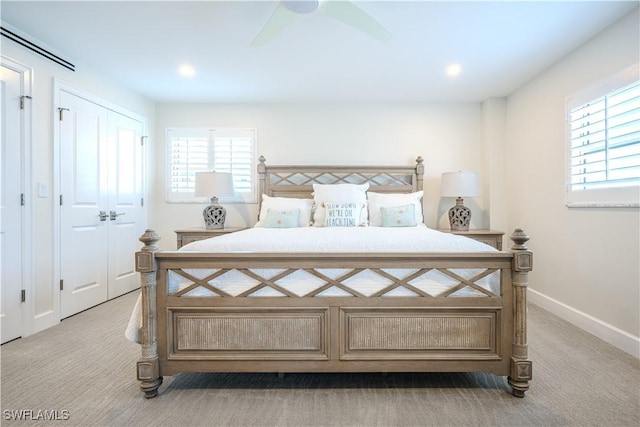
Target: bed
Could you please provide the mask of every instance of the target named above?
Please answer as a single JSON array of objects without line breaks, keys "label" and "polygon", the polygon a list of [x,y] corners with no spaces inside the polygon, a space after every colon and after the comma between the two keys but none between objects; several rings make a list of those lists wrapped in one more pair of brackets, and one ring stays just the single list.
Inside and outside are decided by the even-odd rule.
[{"label": "bed", "polygon": [[[471,239],[431,230],[422,224],[423,159],[419,156],[414,165],[388,167],[348,166],[270,166],[261,156],[258,169],[261,204],[259,220],[255,228],[186,245],[178,251],[160,251],[157,244],[161,236],[148,229],[140,239],[145,245],[136,255],[136,268],[141,277],[141,295],[136,316],[142,356],[137,363],[137,378],[146,398],[157,396],[163,377],[188,372],[272,372],[276,373],[315,372],[485,372],[507,377],[513,396],[524,397],[533,371],[527,348],[526,290],[533,257],[527,247],[528,235],[518,228],[509,236],[513,242],[509,251],[499,251]],[[436,241],[444,237],[444,243],[424,247],[422,241]],[[365,203],[359,198],[364,187]]]}]

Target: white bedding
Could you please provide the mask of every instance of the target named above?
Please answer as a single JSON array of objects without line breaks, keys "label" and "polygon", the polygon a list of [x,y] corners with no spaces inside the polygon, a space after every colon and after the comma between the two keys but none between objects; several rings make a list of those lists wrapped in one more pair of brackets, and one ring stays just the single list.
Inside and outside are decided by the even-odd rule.
[{"label": "white bedding", "polygon": [[[328,227],[268,228],[258,227],[190,243],[182,247],[179,251],[226,252],[309,252],[313,253],[330,252],[408,253],[415,252],[487,252],[496,250],[483,243],[467,238],[430,229],[421,224],[415,227]],[[461,282],[433,269],[424,275],[409,281],[411,285],[435,297],[457,285]],[[372,295],[393,283],[390,279],[381,276],[367,269],[341,283],[366,296]],[[277,285],[299,296],[305,295],[324,285],[325,281],[305,271],[298,271],[277,281]],[[259,282],[235,270],[223,274],[210,284],[232,296],[238,295],[254,287]],[[168,293],[173,294],[194,283],[170,270],[168,276]],[[496,295],[500,294],[500,275],[496,272],[476,282],[480,286]],[[137,342],[139,337],[140,304],[137,303],[126,333],[129,339]],[[218,297],[214,293],[204,287],[198,287],[181,296],[186,297]],[[331,287],[315,296],[320,297],[353,296],[339,287]],[[267,297],[284,296],[281,292],[269,287],[265,287],[249,296],[256,297]],[[481,292],[470,287],[466,287],[450,295],[460,297],[487,296]],[[415,292],[407,288],[401,287],[384,294],[385,297],[416,296]],[[266,279],[270,279],[284,270],[276,269],[251,269],[252,272]],[[315,269],[329,278],[335,279],[346,273],[350,269]],[[189,269],[185,272],[201,279],[215,273],[217,269]],[[475,269],[457,269],[451,271],[468,280],[483,270]],[[387,269],[394,277],[404,278],[417,271],[416,269]]]},{"label": "white bedding", "polygon": [[465,237],[437,231],[420,225],[415,227],[309,227],[287,228],[253,228],[208,239],[192,242],[182,247],[180,251],[231,252],[341,252],[480,252],[496,250],[485,244]]}]

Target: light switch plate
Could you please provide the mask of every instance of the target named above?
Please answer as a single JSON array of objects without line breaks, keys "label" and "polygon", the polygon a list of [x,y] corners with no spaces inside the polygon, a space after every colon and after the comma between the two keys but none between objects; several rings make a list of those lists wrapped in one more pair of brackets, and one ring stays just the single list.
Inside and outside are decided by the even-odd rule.
[{"label": "light switch plate", "polygon": [[46,198],[48,195],[48,186],[46,182],[38,182],[37,185],[37,189],[38,197],[42,198]]}]

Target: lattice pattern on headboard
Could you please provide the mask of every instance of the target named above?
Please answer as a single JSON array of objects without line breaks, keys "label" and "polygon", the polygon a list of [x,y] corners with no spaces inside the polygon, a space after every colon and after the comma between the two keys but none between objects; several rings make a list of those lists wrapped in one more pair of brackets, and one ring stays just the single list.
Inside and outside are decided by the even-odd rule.
[{"label": "lattice pattern on headboard", "polygon": [[269,166],[265,164],[265,159],[262,155],[259,159],[258,169],[260,197],[264,194],[271,196],[288,197],[312,198],[313,184],[337,184],[342,183],[363,184],[368,182],[370,191],[385,193],[407,193],[422,190],[424,169],[422,157],[417,157],[415,165],[411,166]]}]

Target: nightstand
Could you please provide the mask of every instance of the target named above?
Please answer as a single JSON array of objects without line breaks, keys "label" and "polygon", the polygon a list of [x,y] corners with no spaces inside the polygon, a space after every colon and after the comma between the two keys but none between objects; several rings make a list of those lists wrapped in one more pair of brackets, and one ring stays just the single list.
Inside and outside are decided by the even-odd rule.
[{"label": "nightstand", "polygon": [[452,233],[452,234],[464,236],[482,242],[491,246],[499,250],[502,250],[502,236],[506,233],[499,231],[483,229],[472,229],[467,231],[447,230],[440,230],[443,232]]},{"label": "nightstand", "polygon": [[175,230],[177,237],[177,247],[178,249],[187,244],[192,242],[239,231],[246,229],[246,226],[241,228],[230,228],[216,229],[194,228]]}]

